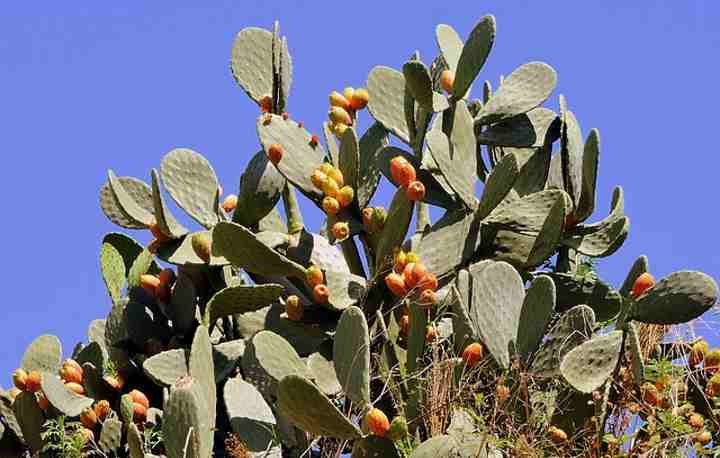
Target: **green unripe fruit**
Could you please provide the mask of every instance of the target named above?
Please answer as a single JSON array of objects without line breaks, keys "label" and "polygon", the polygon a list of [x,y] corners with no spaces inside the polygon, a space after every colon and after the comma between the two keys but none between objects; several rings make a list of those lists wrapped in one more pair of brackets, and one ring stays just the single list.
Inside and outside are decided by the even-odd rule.
[{"label": "green unripe fruit", "polygon": [[401,416],[396,416],[392,421],[386,435],[387,438],[393,441],[397,441],[402,440],[408,435],[408,427],[407,422],[405,418]]}]

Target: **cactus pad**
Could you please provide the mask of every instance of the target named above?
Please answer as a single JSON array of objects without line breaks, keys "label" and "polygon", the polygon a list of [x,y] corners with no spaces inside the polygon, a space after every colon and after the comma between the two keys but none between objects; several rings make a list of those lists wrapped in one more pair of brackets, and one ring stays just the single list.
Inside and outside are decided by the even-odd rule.
[{"label": "cactus pad", "polygon": [[563,314],[547,335],[535,356],[531,368],[532,372],[542,377],[551,377],[559,374],[560,363],[565,355],[571,350],[589,339],[596,325],[595,315],[592,309],[585,305],[577,305]]},{"label": "cactus pad", "polygon": [[232,430],[246,443],[250,451],[257,452],[266,450],[273,439],[273,426],[277,423],[272,410],[255,387],[251,384],[239,378],[231,378],[224,386],[224,403]]},{"label": "cactus pad", "polygon": [[64,385],[62,381],[53,374],[49,373],[43,373],[42,382],[42,389],[50,404],[64,415],[71,417],[79,416],[82,410],[92,405],[94,399],[79,395],[73,392]]},{"label": "cactus pad", "polygon": [[535,352],[540,344],[550,321],[555,308],[556,296],[555,286],[551,278],[544,275],[540,275],[533,280],[525,295],[519,320],[519,324],[517,344],[518,353],[527,361],[532,353]]},{"label": "cactus pad", "polygon": [[114,177],[115,187],[124,191],[123,196],[124,202],[139,212],[140,219],[138,219],[127,212],[113,190],[110,181],[106,182],[101,189],[100,194],[100,204],[103,211],[110,221],[122,227],[129,229],[145,229],[147,225],[144,220],[146,212],[152,214],[152,194],[150,188],[142,181],[132,177]]},{"label": "cactus pad", "polygon": [[233,214],[233,221],[248,227],[253,226],[270,212],[276,205],[286,184],[286,180],[269,160],[264,151],[259,151],[251,159],[241,177],[238,198],[237,209]]},{"label": "cactus pad", "polygon": [[163,234],[170,238],[179,238],[188,233],[189,231],[177,221],[167,207],[161,192],[160,181],[159,175],[156,169],[152,169],[151,174],[152,195],[153,199],[155,221]]},{"label": "cactus pad", "polygon": [[231,67],[234,78],[248,95],[252,99],[259,103],[264,96],[271,96],[273,89],[273,34],[265,29],[250,27],[244,29],[237,34],[233,44],[231,56]]},{"label": "cactus pad", "polygon": [[335,370],[339,381],[348,398],[358,405],[363,406],[370,403],[370,342],[368,325],[363,312],[360,308],[352,306],[348,308],[342,313],[336,329],[333,351]]},{"label": "cactus pad", "polygon": [[157,354],[146,359],[143,363],[143,370],[148,377],[155,383],[161,386],[171,386],[180,378],[188,375],[187,351],[183,349],[172,349]]},{"label": "cactus pad", "polygon": [[410,142],[409,130],[405,118],[404,108],[405,86],[405,79],[402,72],[384,66],[375,66],[368,75],[367,86],[369,97],[368,109],[372,116],[389,131],[406,143]]},{"label": "cactus pad", "polygon": [[[465,43],[457,63],[457,66],[453,88],[453,96],[457,99],[464,97],[483,66],[493,46],[495,37],[496,29],[495,19],[492,15],[483,17],[473,29]],[[444,42],[451,46],[454,37],[445,37]],[[441,45],[441,50],[445,51]],[[447,33],[443,35],[451,35]]]},{"label": "cactus pad", "polygon": [[58,337],[51,335],[43,335],[36,338],[28,347],[23,355],[21,362],[21,368],[28,372],[33,370],[43,372],[56,373],[61,366],[62,354],[62,347]]},{"label": "cactus pad", "polygon": [[671,274],[657,282],[657,284],[640,297],[635,304],[632,318],[641,322],[667,325],[687,322],[699,317],[708,310],[716,303],[718,295],[718,286],[714,279],[703,273],[692,271],[680,271]]},{"label": "cactus pad", "polygon": [[263,285],[242,285],[226,288],[216,293],[206,305],[203,321],[206,326],[212,325],[220,318],[246,312],[260,309],[279,299],[284,289],[282,285],[274,284],[265,284]]},{"label": "cactus pad", "polygon": [[572,386],[583,393],[589,393],[601,386],[616,368],[620,354],[623,341],[623,331],[614,331],[607,335],[593,338],[570,351],[563,359],[560,366],[561,373]]}]

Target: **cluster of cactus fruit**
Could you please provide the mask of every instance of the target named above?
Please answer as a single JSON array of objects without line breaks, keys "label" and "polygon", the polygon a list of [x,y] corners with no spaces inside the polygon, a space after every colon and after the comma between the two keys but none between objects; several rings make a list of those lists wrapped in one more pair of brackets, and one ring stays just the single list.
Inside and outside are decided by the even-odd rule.
[{"label": "cluster of cactus fruit", "polygon": [[[293,68],[286,40],[277,29],[246,28],[236,35],[230,68],[236,81],[261,110],[256,125],[261,147],[242,174],[238,193],[225,196],[207,159],[190,149],[173,149],[150,174],[150,183],[110,173],[100,192],[100,206],[110,221],[125,229],[150,231],[154,239],[146,247],[120,232],[106,235],[101,248],[101,270],[112,304],[107,317],[91,322],[87,344],[79,344],[65,363],[58,338],[42,335],[29,346],[13,379],[17,388],[2,394],[0,405],[1,450],[48,454],[42,426],[59,417],[80,422],[87,431],[87,450],[105,456],[152,457],[334,456],[345,449],[355,457],[517,456],[522,437],[540,437],[533,446],[547,452],[585,441],[599,454],[609,442],[600,440],[610,424],[622,416],[613,408],[622,393],[637,393],[662,406],[662,390],[647,388],[646,363],[638,342],[640,324],[665,325],[687,323],[714,306],[719,291],[715,280],[699,272],[681,270],[655,282],[644,256],[637,260],[619,290],[583,270],[583,259],[608,257],[621,247],[630,230],[620,186],[614,190],[609,216],[597,223],[586,223],[594,211],[600,140],[595,128],[583,139],[579,123],[561,95],[559,114],[542,106],[556,86],[557,73],[545,63],[531,61],[504,77],[495,91],[486,80],[480,100],[469,93],[495,41],[495,19],[486,15],[464,40],[447,24],[435,29],[439,52],[428,67],[415,52],[399,71],[382,65],[371,69],[366,88],[332,92],[323,143],[286,113]],[[326,221],[316,234],[305,226],[297,192],[325,212]],[[720,354],[697,345],[688,352],[694,368],[702,364],[709,375],[720,363]],[[517,442],[491,427],[500,413],[526,426]],[[383,175],[397,189],[387,209],[371,204]],[[203,228],[193,231],[173,216],[164,193]],[[720,374],[702,379],[709,397],[720,394]],[[162,441],[149,446],[142,434],[150,427],[162,431]],[[357,114],[366,107],[373,120],[363,133]],[[443,405],[433,386],[460,394]],[[430,221],[429,205],[445,211],[437,221]],[[551,412],[542,425],[532,426],[540,410]],[[698,432],[703,416],[687,416]],[[476,405],[467,401],[467,390],[475,392]],[[484,398],[494,401],[494,410],[486,410]],[[713,408],[704,411],[715,421]]]}]

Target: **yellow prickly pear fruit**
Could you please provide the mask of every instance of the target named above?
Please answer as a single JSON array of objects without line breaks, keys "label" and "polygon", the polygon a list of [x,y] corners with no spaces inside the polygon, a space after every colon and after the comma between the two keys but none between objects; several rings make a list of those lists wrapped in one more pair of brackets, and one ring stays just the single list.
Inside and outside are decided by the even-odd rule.
[{"label": "yellow prickly pear fruit", "polygon": [[304,312],[304,307],[300,301],[299,297],[296,295],[292,295],[287,297],[286,302],[286,314],[288,318],[293,321],[299,321],[302,319]]},{"label": "yellow prickly pear fruit", "polygon": [[338,107],[331,107],[328,113],[328,116],[331,122],[335,124],[343,124],[347,126],[352,125],[352,119],[349,113],[345,109]]},{"label": "yellow prickly pear fruit", "polygon": [[556,444],[561,444],[567,441],[567,435],[562,429],[552,426],[548,430],[548,436],[551,441]]},{"label": "yellow prickly pear fruit", "polygon": [[330,215],[335,215],[339,212],[341,205],[336,198],[331,197],[326,195],[322,202],[322,207],[325,212]]},{"label": "yellow prickly pear fruit", "polygon": [[21,368],[18,368],[13,372],[12,377],[13,383],[15,387],[22,391],[26,390],[26,383],[28,375],[26,371]]},{"label": "yellow prickly pear fruit", "polygon": [[322,190],[325,196],[336,198],[339,190],[339,186],[335,180],[329,178],[323,183]]},{"label": "yellow prickly pear fruit", "polygon": [[354,91],[352,99],[350,102],[352,110],[360,110],[366,107],[368,103],[369,99],[369,94],[367,90],[363,88],[359,88]]},{"label": "yellow prickly pear fruit", "polygon": [[238,196],[234,194],[230,194],[223,199],[222,207],[226,213],[230,213],[236,209],[238,201]]},{"label": "yellow prickly pear fruit", "polygon": [[334,107],[338,107],[342,108],[346,110],[350,109],[350,101],[337,91],[330,92],[329,99],[330,105]]},{"label": "yellow prickly pear fruit", "polygon": [[340,206],[343,208],[347,207],[353,201],[354,197],[354,191],[352,187],[347,185],[340,188],[337,194],[337,200]]},{"label": "yellow prickly pear fruit", "polygon": [[343,91],[343,95],[345,98],[345,99],[349,101],[353,99],[355,91],[356,90],[352,87],[345,87]]},{"label": "yellow prickly pear fruit", "polygon": [[193,235],[191,239],[191,245],[194,251],[200,259],[202,259],[205,263],[209,263],[211,259],[211,248],[212,242],[210,234],[206,232],[200,232]]},{"label": "yellow prickly pear fruit", "polygon": [[337,184],[338,188],[340,188],[344,187],[344,177],[341,171],[337,168],[333,167],[327,175],[332,180]]}]

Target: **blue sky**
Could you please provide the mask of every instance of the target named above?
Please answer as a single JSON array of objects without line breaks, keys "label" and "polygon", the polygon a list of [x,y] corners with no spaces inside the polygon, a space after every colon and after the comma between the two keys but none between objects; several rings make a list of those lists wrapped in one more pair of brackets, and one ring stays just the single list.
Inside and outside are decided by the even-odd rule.
[{"label": "blue sky", "polygon": [[[720,6],[717,2],[525,1],[436,2],[432,6],[411,2],[396,2],[174,1],[129,1],[121,2],[7,2],[0,16],[0,142],[3,148],[0,182],[5,289],[0,339],[0,383],[7,386],[26,346],[39,334],[52,333],[60,336],[67,352],[83,338],[89,321],[105,316],[110,305],[98,268],[99,243],[104,234],[115,229],[98,208],[98,192],[108,170],[149,180],[149,168],[158,166],[161,156],[175,147],[193,147],[210,159],[226,191],[235,190],[244,165],[258,147],[253,123],[258,111],[232,79],[228,66],[233,35],[246,26],[270,27],[279,18],[295,64],[294,82],[287,110],[318,133],[327,109],[327,93],[348,85],[362,86],[373,65],[400,66],[415,49],[428,61],[435,55],[434,26],[441,22],[451,24],[465,37],[479,17],[492,12],[499,22],[496,43],[480,78],[493,80],[530,60],[544,60],[559,72],[559,85],[548,106],[557,107],[557,94],[565,94],[586,133],[593,127],[600,128],[602,143],[597,220],[607,214],[613,185],[623,185],[632,228],[626,245],[611,259],[600,261],[600,275],[618,285],[636,256],[647,253],[657,278],[679,269],[700,269],[720,279],[720,257],[713,234],[720,222],[716,209],[718,160],[714,138],[720,94],[717,88]],[[306,222],[317,231],[320,215],[314,210]],[[388,202],[387,186],[377,200]]]}]

